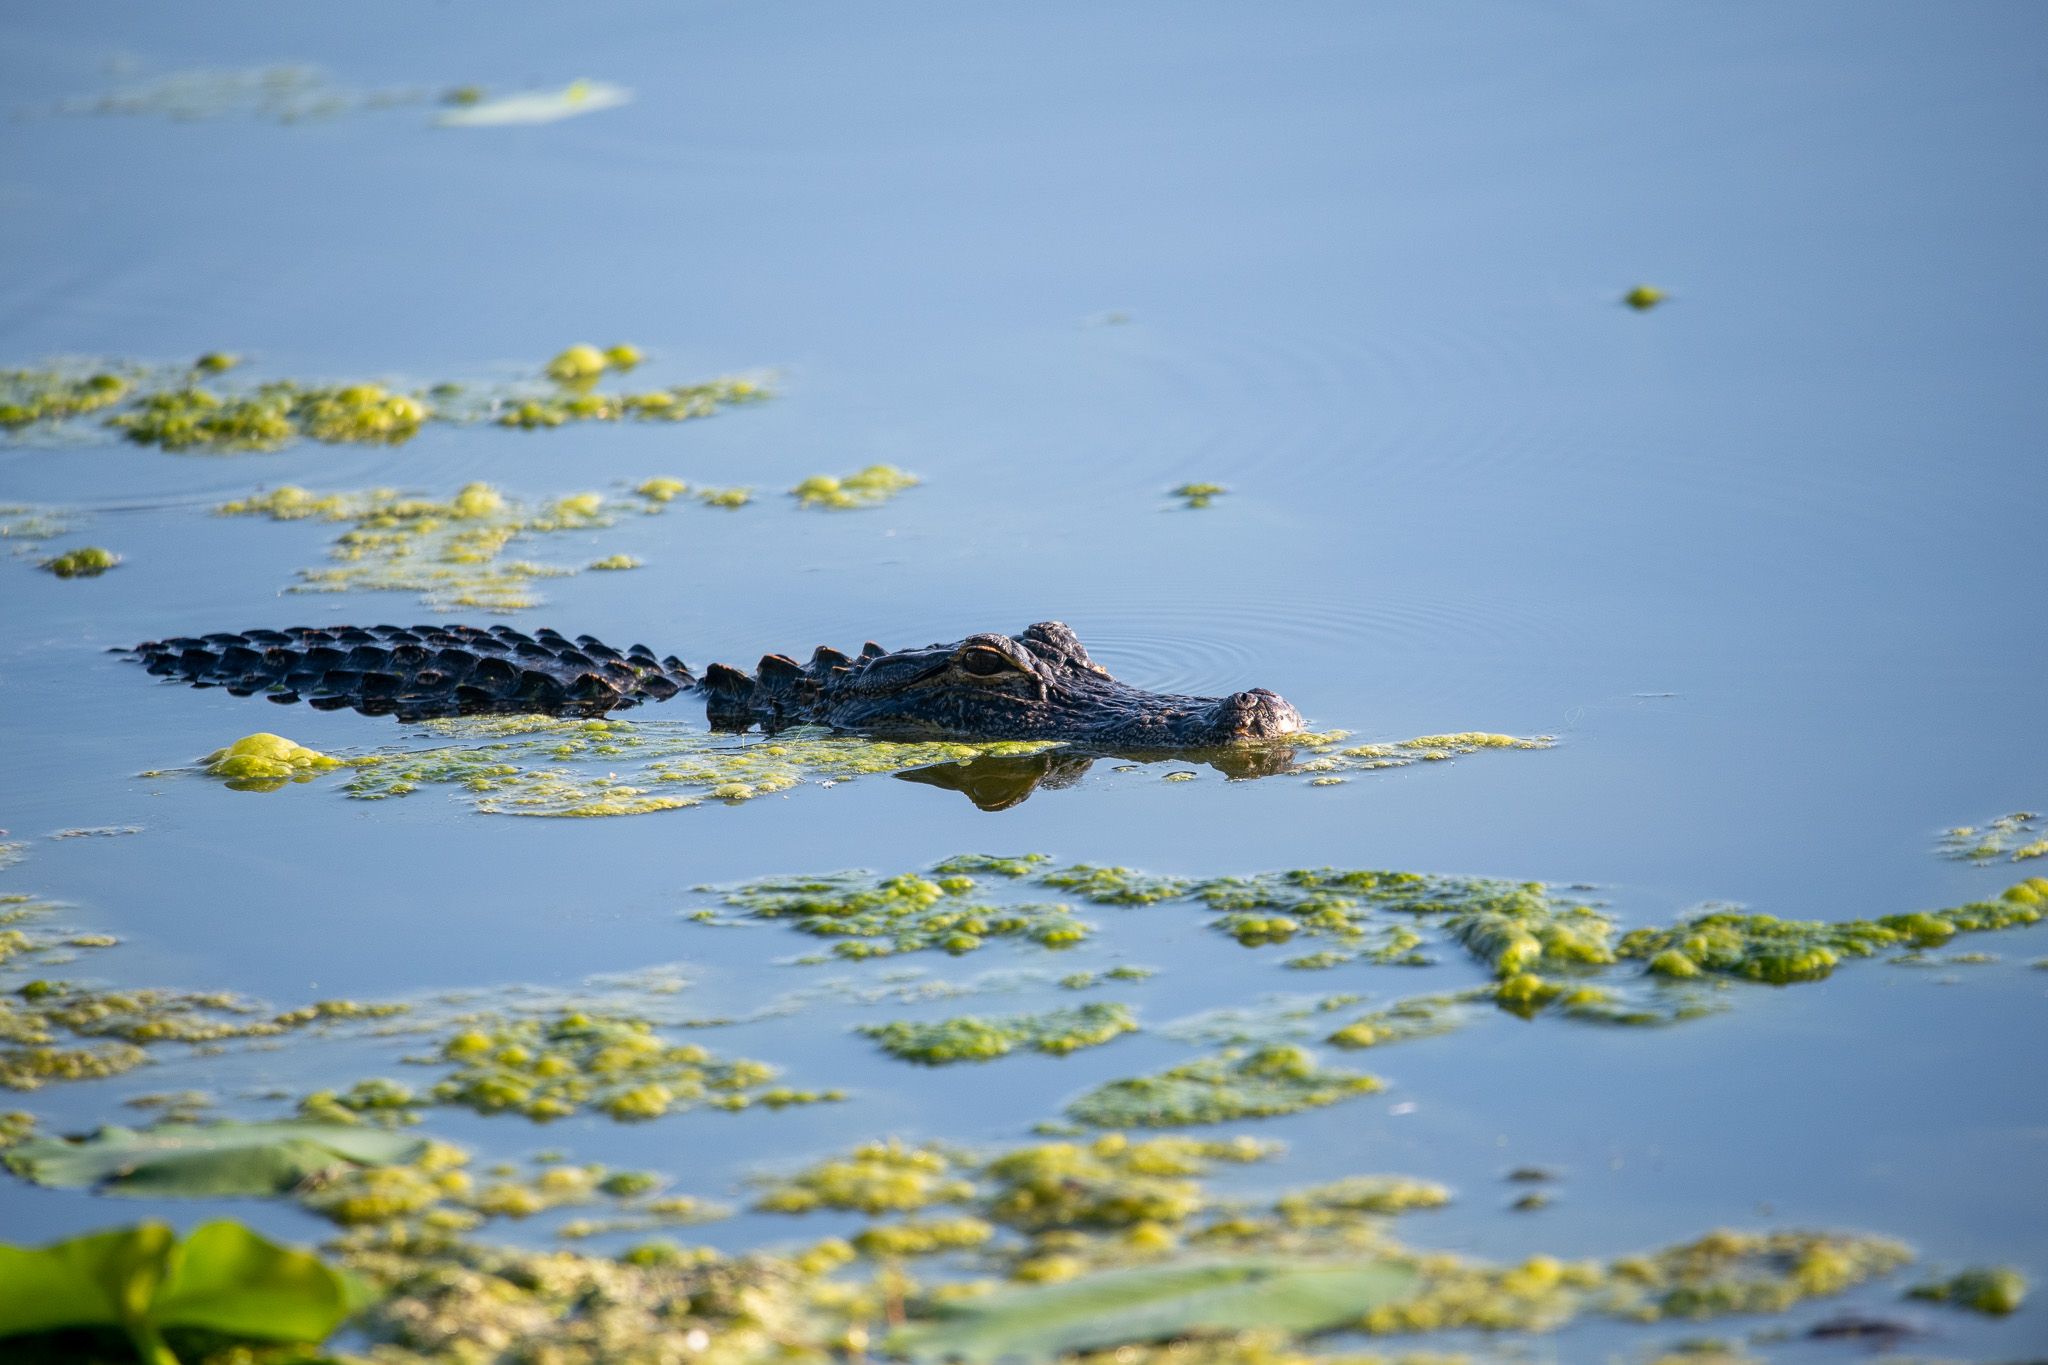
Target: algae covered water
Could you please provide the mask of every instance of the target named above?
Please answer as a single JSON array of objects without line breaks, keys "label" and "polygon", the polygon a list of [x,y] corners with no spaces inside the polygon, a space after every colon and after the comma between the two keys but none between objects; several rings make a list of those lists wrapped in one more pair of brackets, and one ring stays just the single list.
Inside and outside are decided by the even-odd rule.
[{"label": "algae covered water", "polygon": [[[24,1142],[181,1120],[315,1121],[433,1140],[319,1196],[112,1197],[30,1170],[0,1186],[4,1240],[24,1245],[154,1217],[184,1228],[221,1215],[305,1245],[436,1213],[482,1247],[778,1249],[842,1284],[900,1262],[924,1282],[1072,1283],[1201,1254],[1461,1257],[1413,1307],[1311,1348],[1644,1359],[1691,1336],[1775,1360],[1843,1360],[1854,1347],[1810,1330],[1848,1313],[1901,1325],[1900,1351],[2011,1360],[2048,1346],[2039,1294],[2004,1316],[1900,1297],[1976,1266],[2048,1277],[2048,1100],[2037,1058],[2048,1019],[2044,789],[2040,544],[2047,26],[2028,6],[1421,8],[1046,5],[1018,11],[626,4],[596,15],[542,7],[42,11],[6,18],[0,280],[0,731],[7,1057],[0,1106]],[[417,724],[160,683],[110,648],[250,628],[445,621],[580,633],[705,665],[950,639],[1062,619],[1119,678],[1166,692],[1280,691],[1316,733],[1272,772],[1187,760],[711,735],[690,696],[596,723]],[[1654,1255],[1685,1244],[1714,1269],[1712,1294]]]}]

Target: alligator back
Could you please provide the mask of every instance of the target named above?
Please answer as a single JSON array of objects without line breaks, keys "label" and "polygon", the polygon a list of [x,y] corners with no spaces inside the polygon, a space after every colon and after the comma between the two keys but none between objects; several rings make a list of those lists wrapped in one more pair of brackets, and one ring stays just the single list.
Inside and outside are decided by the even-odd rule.
[{"label": "alligator back", "polygon": [[478,714],[538,714],[591,717],[649,701],[663,701],[696,684],[680,658],[657,659],[644,644],[621,652],[586,634],[570,640],[547,628],[528,635],[501,625],[488,629],[435,623],[421,626],[331,626],[222,633],[145,642],[126,652],[154,674],[179,679],[198,687],[219,686],[238,696],[261,694],[281,704],[304,700],[317,709],[348,709],[407,720]]}]

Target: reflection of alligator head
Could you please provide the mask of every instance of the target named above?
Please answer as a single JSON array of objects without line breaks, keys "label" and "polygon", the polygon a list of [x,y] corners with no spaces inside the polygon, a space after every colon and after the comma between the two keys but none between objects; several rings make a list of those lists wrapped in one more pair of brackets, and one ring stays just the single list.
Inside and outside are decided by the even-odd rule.
[{"label": "reflection of alligator head", "polygon": [[1207,764],[1234,781],[1294,771],[1295,750],[1284,743],[1188,751],[1149,751],[1107,754],[1097,750],[1065,748],[1013,755],[985,755],[963,762],[935,764],[894,774],[900,779],[962,792],[981,810],[1002,811],[1022,803],[1039,789],[1054,790],[1077,785],[1098,758],[1118,758],[1147,762],[1176,761]]},{"label": "reflection of alligator head", "polygon": [[773,731],[797,724],[817,724],[887,738],[963,740],[1043,739],[1080,743],[1099,751],[1207,748],[1267,740],[1300,731],[1302,719],[1284,699],[1263,689],[1205,698],[1148,692],[1118,681],[1094,662],[1065,624],[1042,621],[1017,636],[978,633],[958,642],[891,653],[871,643],[858,658],[820,647],[805,666],[783,655],[766,655],[752,675],[714,663],[699,685],[678,658],[658,659],[643,645],[622,653],[591,637],[445,625],[301,628],[175,638],[138,645],[132,652],[154,673],[269,699],[416,719],[469,713],[597,715],[701,687],[715,729]]}]

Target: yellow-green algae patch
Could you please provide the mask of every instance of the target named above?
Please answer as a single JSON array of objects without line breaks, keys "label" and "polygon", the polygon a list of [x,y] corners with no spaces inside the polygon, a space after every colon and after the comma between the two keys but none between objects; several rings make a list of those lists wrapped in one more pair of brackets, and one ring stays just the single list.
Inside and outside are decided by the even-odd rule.
[{"label": "yellow-green algae patch", "polygon": [[751,1059],[720,1059],[703,1046],[666,1040],[649,1019],[582,1011],[559,1011],[540,1018],[485,1016],[473,1019],[441,1041],[434,1054],[417,1060],[453,1069],[422,1095],[389,1083],[370,1083],[339,1095],[328,1092],[308,1098],[312,1113],[338,1108],[360,1114],[408,1110],[427,1103],[465,1107],[483,1113],[514,1112],[543,1122],[591,1110],[619,1120],[644,1120],[698,1107],[736,1111],[759,1105],[776,1108],[842,1099],[842,1092],[797,1090],[774,1084],[779,1069]]},{"label": "yellow-green algae patch", "polygon": [[106,370],[83,373],[61,368],[0,370],[0,431],[14,432],[39,423],[56,423],[109,408],[129,396],[134,380],[128,375]]},{"label": "yellow-green algae patch", "polygon": [[207,774],[223,779],[230,788],[238,790],[274,791],[289,783],[304,783],[321,773],[343,766],[343,761],[300,745],[284,737],[269,732],[257,732],[209,754],[201,762]]},{"label": "yellow-green algae patch", "polygon": [[1622,302],[1635,311],[1647,311],[1656,307],[1668,300],[1669,295],[1664,289],[1642,283],[1630,289],[1622,298]]},{"label": "yellow-green algae patch", "polygon": [[844,1157],[831,1158],[784,1177],[764,1181],[753,1207],[766,1212],[805,1213],[820,1210],[843,1210],[871,1214],[918,1211],[936,1206],[964,1203],[976,1197],[977,1186],[962,1173],[973,1168],[957,1154],[934,1145],[912,1146],[893,1139],[860,1145]]},{"label": "yellow-green algae patch", "polygon": [[721,889],[724,902],[753,918],[786,920],[803,933],[835,940],[833,954],[846,958],[876,957],[934,948],[957,954],[972,951],[991,938],[1020,939],[1057,949],[1085,941],[1091,928],[1063,904],[990,902],[977,879],[961,873],[932,878],[909,874],[885,877],[857,870],[807,878],[769,878]]},{"label": "yellow-green algae patch", "polygon": [[[438,610],[473,608],[508,612],[533,605],[537,580],[574,574],[574,566],[511,559],[505,552],[524,537],[564,532],[601,530],[615,524],[615,511],[602,495],[588,491],[529,504],[512,500],[487,483],[472,482],[444,501],[411,497],[393,489],[318,494],[292,484],[216,507],[223,516],[261,516],[280,521],[315,520],[350,524],[329,549],[334,568],[300,570],[289,592],[410,591]],[[630,567],[623,555],[591,567]]]},{"label": "yellow-green algae patch", "polygon": [[1917,1285],[1908,1291],[1909,1297],[1948,1304],[1993,1316],[2005,1316],[2018,1310],[2025,1298],[2028,1285],[2023,1273],[2011,1266],[1971,1268],[1949,1279]]},{"label": "yellow-green algae patch", "polygon": [[876,464],[844,476],[817,475],[806,478],[789,490],[802,507],[812,508],[849,509],[877,506],[920,482],[917,476],[890,465]]},{"label": "yellow-green algae patch", "polygon": [[1648,971],[1664,977],[1683,978],[1712,972],[1780,985],[1826,978],[1844,958],[1867,957],[1890,948],[1915,949],[1941,945],[1959,933],[1987,931],[2038,923],[2048,912],[2048,878],[2032,878],[2008,888],[1998,899],[1938,910],[1896,914],[1875,919],[1832,922],[1795,921],[1734,911],[1714,911],[1663,929],[1638,929],[1624,936],[1614,950],[1622,958],[1646,962]]},{"label": "yellow-green algae patch", "polygon": [[1999,817],[1981,826],[1961,826],[1945,831],[1939,843],[1939,850],[1945,857],[1979,863],[2008,858],[2013,862],[2048,856],[2048,824],[2039,812],[2019,811]]},{"label": "yellow-green algae patch", "polygon": [[282,378],[253,384],[219,380],[239,364],[236,357],[214,351],[188,366],[117,365],[86,370],[72,364],[0,371],[0,431],[43,433],[80,417],[101,413],[106,427],[137,443],[175,452],[275,452],[304,438],[330,444],[404,444],[430,423],[487,423],[533,429],[580,421],[654,420],[673,421],[710,416],[726,407],[766,399],[770,392],[760,379],[736,376],[637,391],[600,392],[595,384],[606,372],[623,373],[641,364],[640,350],[624,342],[603,351],[585,345],[568,348],[545,367],[546,383],[468,385],[448,381],[406,390],[367,380],[320,384]]},{"label": "yellow-green algae patch", "polygon": [[1181,499],[1185,507],[1192,509],[1207,508],[1217,497],[1228,493],[1228,487],[1212,482],[1190,482],[1178,486],[1172,490],[1172,496]]},{"label": "yellow-green algae patch", "polygon": [[1068,1116],[1079,1122],[1102,1128],[1189,1126],[1296,1113],[1379,1091],[1383,1085],[1376,1077],[1322,1066],[1311,1052],[1295,1046],[1274,1046],[1243,1053],[1232,1051],[1195,1060],[1150,1076],[1111,1081],[1088,1092],[1066,1107]]},{"label": "yellow-green algae patch", "polygon": [[102,547],[89,546],[76,548],[42,561],[38,566],[60,578],[97,577],[121,563],[121,556]]},{"label": "yellow-green algae patch", "polygon": [[1322,732],[1306,732],[1286,737],[1285,745],[1308,752],[1290,771],[1309,774],[1314,782],[1338,774],[1355,771],[1376,771],[1407,766],[1419,762],[1440,762],[1489,750],[1539,750],[1554,747],[1555,739],[1549,736],[1524,737],[1476,731],[1421,736],[1406,740],[1380,743],[1350,744],[1351,732],[1337,730]]},{"label": "yellow-green algae patch", "polygon": [[997,756],[1029,753],[1053,746],[1025,741],[970,743],[877,741],[835,734],[818,727],[798,727],[770,737],[717,734],[670,722],[558,721],[538,716],[427,722],[415,731],[473,741],[430,748],[386,751],[351,760],[355,771],[343,787],[359,800],[401,797],[433,784],[453,787],[484,813],[566,817],[628,815],[691,807],[713,801],[734,804],[785,792],[801,785],[833,786],[865,777]]},{"label": "yellow-green algae patch", "polygon": [[101,988],[41,974],[74,959],[77,951],[109,948],[118,942],[110,936],[85,934],[48,925],[56,904],[20,895],[0,896],[0,1087],[27,1091],[51,1082],[99,1079],[122,1074],[153,1061],[161,1045],[213,1045],[227,1040],[268,1038],[336,1020],[384,1017],[404,1011],[403,1005],[368,1005],[334,999],[282,1012],[229,992],[190,991],[147,987]]},{"label": "yellow-green algae patch", "polygon": [[1023,1048],[1053,1055],[1065,1055],[1084,1048],[1099,1046],[1139,1027],[1128,1006],[1111,1002],[1095,1002],[1075,1007],[1035,1013],[991,1017],[965,1016],[929,1021],[899,1021],[863,1026],[858,1030],[891,1056],[928,1065],[991,1060]]}]

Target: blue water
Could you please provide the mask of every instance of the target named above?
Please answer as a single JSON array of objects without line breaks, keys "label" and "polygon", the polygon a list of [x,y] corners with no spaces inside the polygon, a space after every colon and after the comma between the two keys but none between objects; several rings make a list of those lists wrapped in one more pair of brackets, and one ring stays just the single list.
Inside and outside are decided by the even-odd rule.
[{"label": "blue water", "polygon": [[[663,381],[771,367],[782,396],[705,422],[528,432],[436,427],[396,450],[319,446],[218,459],[29,436],[0,444],[0,501],[67,507],[128,562],[102,580],[66,583],[0,559],[0,822],[34,851],[0,886],[57,896],[128,942],[99,966],[119,980],[236,989],[282,1001],[533,983],[685,960],[709,1001],[758,1001],[809,980],[782,929],[713,933],[682,922],[694,884],[851,865],[901,869],[984,847],[1206,875],[1329,862],[1591,883],[1633,925],[1718,899],[1813,919],[1888,913],[1989,895],[2027,869],[1934,859],[1936,832],[2048,801],[2039,595],[2048,360],[2048,16],[2037,5],[1295,5],[1279,11],[1221,4],[420,6],[42,7],[0,21],[0,366],[71,354],[177,360],[219,347],[249,355],[252,376],[433,378],[512,374],[576,340],[637,342]],[[175,633],[427,614],[408,599],[279,596],[334,528],[209,518],[212,503],[279,483],[446,493],[475,478],[537,496],[659,475],[764,490],[741,512],[678,508],[591,539],[647,567],[543,583],[547,606],[512,619],[723,661],[1067,620],[1119,676],[1176,691],[1274,687],[1316,722],[1383,740],[1465,728],[1560,737],[1559,747],[1362,776],[1341,787],[1107,774],[992,815],[943,790],[886,780],[639,819],[555,822],[484,818],[434,792],[373,807],[316,786],[256,797],[190,779],[139,779],[262,727],[332,750],[387,743],[392,723],[152,685],[103,649]],[[2048,1090],[2039,1084],[2048,929],[1977,943],[2003,960],[1952,975],[1862,964],[1820,987],[1746,991],[1731,1013],[1655,1034],[1500,1020],[1372,1057],[1389,1095],[1262,1126],[1293,1154],[1246,1186],[1394,1169],[1454,1184],[1462,1200],[1409,1235],[1482,1254],[1613,1254],[1726,1224],[1855,1226],[1907,1238],[1935,1263],[2009,1262],[2048,1278]],[[880,1060],[843,1025],[879,1012],[825,1007],[719,1034],[716,1044],[861,1093],[837,1109],[675,1119],[641,1129],[434,1118],[451,1139],[703,1172],[701,1191],[883,1131],[1013,1143],[1082,1087],[1187,1055],[1154,1035],[1072,1057],[926,1074]],[[349,88],[558,85],[584,75],[633,88],[629,106],[538,128],[440,130],[422,105],[303,123],[50,114],[59,102],[174,70],[312,61]],[[1284,989],[1435,990],[1467,975],[1301,977],[1184,922],[1108,915],[1105,950],[1165,969],[1129,994],[1151,1021]],[[800,514],[772,490],[879,460],[916,470],[926,484],[869,513]],[[27,1241],[160,1209],[0,1187],[0,1227]],[[187,1064],[22,1099],[59,1128],[114,1118],[119,1095],[210,1081]],[[1937,1349],[2000,1356],[2048,1345],[2045,1309],[1996,1324],[1943,1318]],[[1569,1172],[1557,1206],[1510,1216],[1500,1171],[1527,1161]],[[346,1081],[350,1066],[282,1053],[273,1084]],[[1180,510],[1165,490],[1192,479],[1231,487],[1210,509]],[[795,1225],[745,1217],[706,1236],[774,1240]],[[44,842],[62,826],[125,824],[133,838]],[[311,1239],[312,1220],[252,1206],[243,1214]],[[1042,963],[994,949],[937,972]],[[1618,298],[1645,281],[1673,297],[1641,315]],[[1589,1327],[1557,1350],[1609,1349]]]}]

